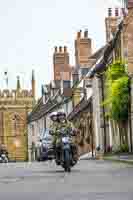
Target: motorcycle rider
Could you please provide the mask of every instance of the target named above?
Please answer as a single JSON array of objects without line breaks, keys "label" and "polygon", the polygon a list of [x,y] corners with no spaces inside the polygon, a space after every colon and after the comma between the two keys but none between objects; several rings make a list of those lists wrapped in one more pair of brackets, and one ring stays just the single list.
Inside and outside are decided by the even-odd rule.
[{"label": "motorcycle rider", "polygon": [[53,112],[52,114],[51,112],[50,118],[52,122],[52,124],[50,126],[50,133],[53,137],[53,143],[52,141],[53,145],[54,146],[55,146],[57,137],[57,131],[58,123],[57,112]]},{"label": "motorcycle rider", "polygon": [[[72,123],[69,121],[67,119],[65,112],[59,112],[58,114],[57,112],[58,124],[58,129],[62,129],[61,128],[69,130],[67,132],[71,138],[72,135],[73,136],[77,136],[75,135],[76,131]],[[72,154],[73,156],[73,161],[76,162],[77,162],[78,158],[78,154],[77,147],[73,142],[71,139]],[[61,143],[60,139],[60,135],[59,138],[57,134],[57,138],[56,145],[57,145],[59,150],[60,150],[60,141]]]},{"label": "motorcycle rider", "polygon": [[[50,118],[52,122],[52,124],[50,126],[50,133],[53,137],[52,141],[53,147],[55,154],[56,154],[56,146],[57,136],[58,138],[57,133],[58,127],[59,125],[57,116],[57,112],[53,112],[52,114],[51,112]],[[54,156],[56,157],[56,155]]]}]

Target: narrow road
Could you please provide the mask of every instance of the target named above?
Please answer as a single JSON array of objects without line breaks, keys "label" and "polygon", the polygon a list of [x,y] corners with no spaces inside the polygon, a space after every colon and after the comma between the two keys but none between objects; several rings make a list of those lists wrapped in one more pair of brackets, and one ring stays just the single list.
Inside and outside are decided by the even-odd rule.
[{"label": "narrow road", "polygon": [[3,200],[133,200],[133,166],[124,164],[115,163],[104,161],[81,161],[73,168],[71,173],[64,173],[63,169],[57,166],[52,162],[34,163],[0,164],[0,199]]}]

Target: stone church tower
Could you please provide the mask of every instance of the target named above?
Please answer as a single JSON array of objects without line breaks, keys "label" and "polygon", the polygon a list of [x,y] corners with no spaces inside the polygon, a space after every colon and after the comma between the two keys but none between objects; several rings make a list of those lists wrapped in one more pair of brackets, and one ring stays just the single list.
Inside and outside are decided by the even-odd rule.
[{"label": "stone church tower", "polygon": [[6,148],[9,154],[9,159],[14,161],[25,161],[28,159],[28,155],[27,126],[27,117],[28,113],[32,110],[35,98],[35,83],[34,72],[32,72],[32,78],[31,82],[32,88],[30,91],[22,89],[19,77],[17,77],[17,86],[15,90],[0,90],[0,145],[4,145]]}]

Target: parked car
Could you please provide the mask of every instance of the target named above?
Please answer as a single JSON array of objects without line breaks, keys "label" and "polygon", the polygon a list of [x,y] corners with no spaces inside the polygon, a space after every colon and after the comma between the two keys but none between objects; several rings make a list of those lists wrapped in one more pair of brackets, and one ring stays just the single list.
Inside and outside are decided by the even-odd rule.
[{"label": "parked car", "polygon": [[47,129],[42,136],[40,140],[39,151],[37,158],[38,161],[52,160],[54,157],[54,152],[52,144],[52,137],[49,133],[49,129]]}]

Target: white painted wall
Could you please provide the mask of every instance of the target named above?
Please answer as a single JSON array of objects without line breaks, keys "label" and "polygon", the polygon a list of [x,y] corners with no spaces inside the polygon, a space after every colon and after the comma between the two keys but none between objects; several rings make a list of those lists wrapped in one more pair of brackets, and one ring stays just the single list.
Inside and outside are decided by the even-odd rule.
[{"label": "white painted wall", "polygon": [[99,81],[97,77],[94,77],[92,85],[94,86],[92,86],[93,88],[93,109],[94,125],[95,130],[96,142],[96,147],[99,146],[100,146],[101,149],[104,149],[103,142],[103,133],[101,127],[101,120],[100,109],[101,107],[100,94]]}]

